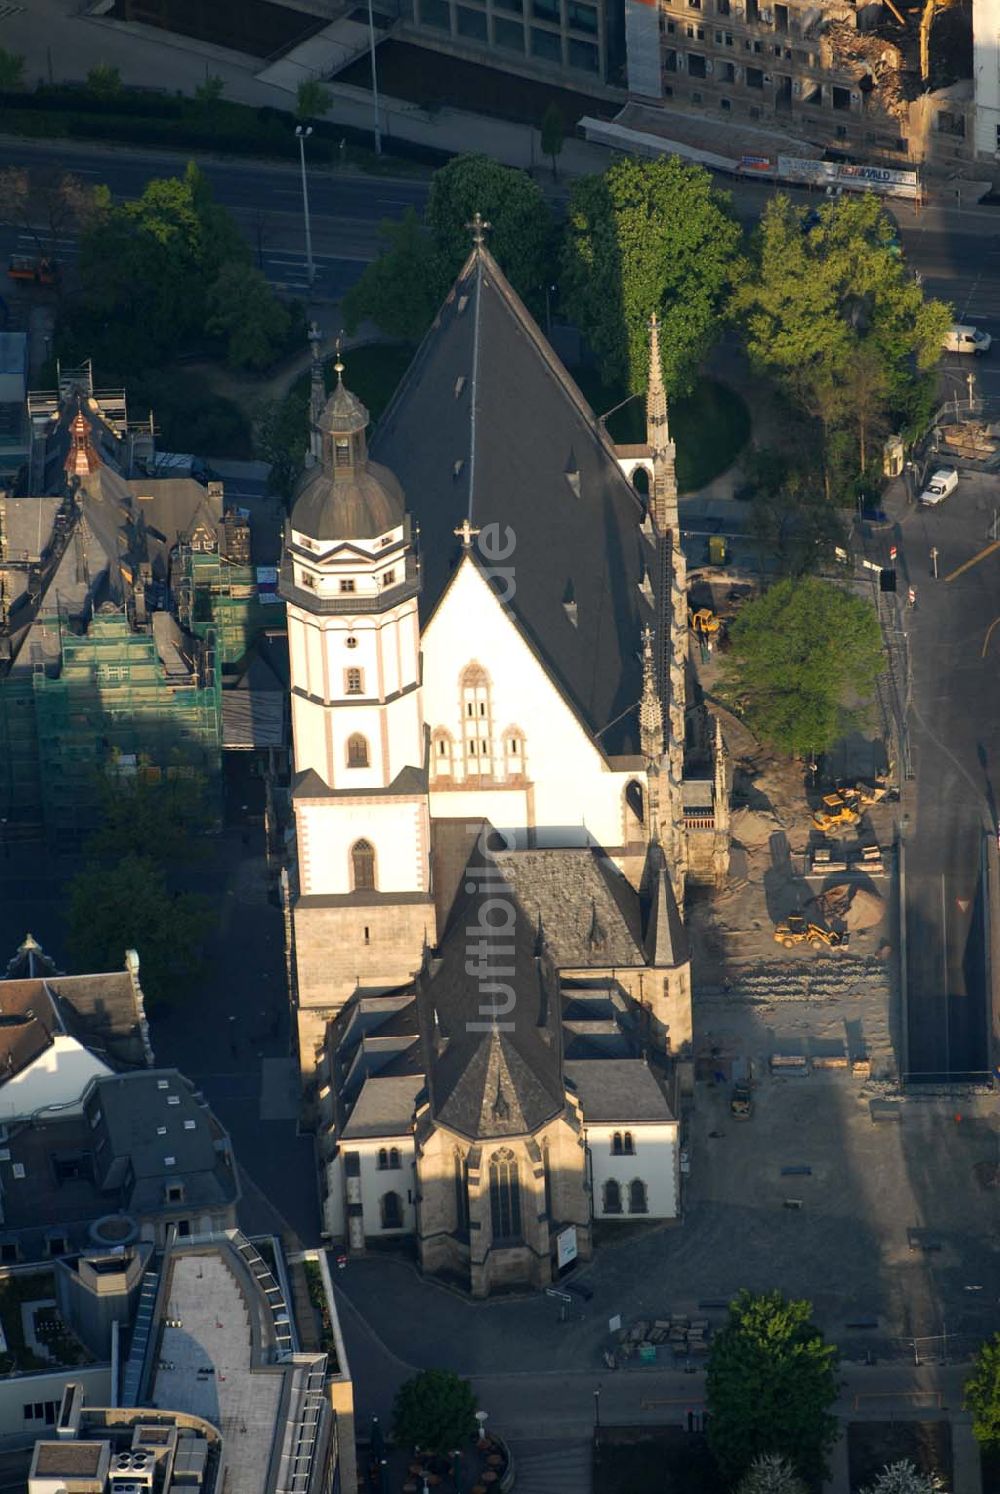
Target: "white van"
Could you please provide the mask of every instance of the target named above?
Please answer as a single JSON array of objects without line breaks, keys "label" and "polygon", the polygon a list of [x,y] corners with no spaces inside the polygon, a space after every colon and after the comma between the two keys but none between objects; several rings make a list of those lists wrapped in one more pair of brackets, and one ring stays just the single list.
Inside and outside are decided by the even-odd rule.
[{"label": "white van", "polygon": [[993,340],[990,334],[970,325],[953,324],[945,335],[942,345],[945,352],[982,356],[989,352]]}]

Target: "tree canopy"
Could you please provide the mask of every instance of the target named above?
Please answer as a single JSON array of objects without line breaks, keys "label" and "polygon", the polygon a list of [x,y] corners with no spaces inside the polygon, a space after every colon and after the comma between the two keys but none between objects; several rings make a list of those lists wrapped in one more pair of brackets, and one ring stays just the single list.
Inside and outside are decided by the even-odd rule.
[{"label": "tree canopy", "polygon": [[812,1305],[807,1301],[787,1301],[778,1290],[758,1296],[744,1290],[730,1306],[729,1322],[712,1344],[707,1371],[707,1400],[710,1413],[708,1436],[710,1448],[725,1475],[736,1480],[747,1472],[756,1457],[769,1453],[786,1458],[806,1481],[826,1477],[826,1456],[836,1438],[838,1425],[830,1410],[837,1397],[837,1347],[826,1344],[820,1331],[811,1321]]},{"label": "tree canopy", "polygon": [[1000,1449],[1000,1332],[980,1347],[975,1359],[973,1371],[965,1383],[964,1395],[965,1407],[972,1412],[972,1431],[981,1447],[988,1450]]},{"label": "tree canopy", "polygon": [[233,261],[223,266],[206,296],[207,326],[209,331],[226,339],[226,360],[231,367],[261,370],[272,364],[288,343],[293,321],[287,306],[277,299],[266,278],[260,270],[243,262]]},{"label": "tree canopy", "polygon": [[400,222],[384,221],[379,231],[390,245],[377,260],[367,265],[359,280],[347,292],[342,303],[346,330],[353,336],[364,319],[372,319],[386,336],[417,342],[432,321],[440,302],[441,268],[438,253],[430,236],[422,226],[415,210],[409,207]]},{"label": "tree canopy", "polygon": [[18,91],[24,87],[25,56],[14,53],[4,48],[0,48],[0,91],[7,92]]},{"label": "tree canopy", "polygon": [[539,187],[525,172],[498,163],[482,155],[462,155],[454,158],[433,175],[425,219],[441,261],[440,294],[444,294],[471,250],[471,238],[468,226],[478,211],[491,226],[488,241],[491,252],[521,297],[537,308],[551,269],[552,217]]},{"label": "tree canopy", "polygon": [[756,1457],[737,1486],[736,1494],[808,1494],[807,1487],[789,1460],[777,1454],[763,1454]]},{"label": "tree canopy", "polygon": [[586,337],[601,367],[605,384],[621,379],[634,394],[645,389],[648,365],[648,323],[653,312],[661,318],[665,381],[671,394],[688,391],[697,368],[715,340],[732,287],[741,274],[741,228],[732,215],[729,196],[716,190],[708,171],[672,156],[649,161],[628,157],[617,161],[602,174],[578,179],[571,191],[561,270],[561,304]]},{"label": "tree canopy", "polygon": [[729,630],[730,648],[724,659],[722,692],[761,739],[780,752],[796,755],[825,751],[863,714],[883,666],[882,639],[875,607],[830,581],[807,577],[782,579],[742,608]]},{"label": "tree canopy", "polygon": [[551,100],[544,113],[540,128],[541,146],[542,152],[550,158],[552,163],[553,179],[557,177],[557,160],[563,149],[565,133],[565,123],[562,112],[556,102]]},{"label": "tree canopy", "polygon": [[135,948],[140,956],[142,986],[152,1005],[164,1002],[198,976],[203,946],[212,922],[204,899],[192,893],[169,893],[164,872],[151,857],[129,854],[113,864],[92,863],[70,882],[69,945],[75,968],[89,973],[120,969],[126,948]]},{"label": "tree canopy", "polygon": [[402,1384],[396,1394],[393,1411],[393,1439],[398,1445],[445,1455],[463,1446],[476,1432],[477,1399],[469,1382],[450,1371],[432,1369],[423,1371]]},{"label": "tree canopy", "polygon": [[[891,419],[903,427],[911,420],[953,314],[949,306],[925,297],[918,279],[910,273],[901,254],[892,221],[872,193],[837,198],[808,213],[780,194],[767,202],[754,238],[752,269],[736,289],[732,305],[744,324],[750,358],[759,368],[770,373],[805,412],[818,421],[827,442],[838,428],[852,432],[854,469],[857,474],[881,464],[874,437],[885,432]],[[829,480],[831,452],[824,452]]]},{"label": "tree canopy", "polygon": [[200,857],[204,845],[197,837],[210,828],[217,813],[209,803],[204,776],[195,774],[162,778],[154,783],[140,778],[109,777],[103,785],[99,828],[87,840],[86,849],[89,856],[116,861],[128,856],[152,856],[161,861],[186,861]]},{"label": "tree canopy", "polygon": [[929,1474],[919,1471],[911,1461],[904,1460],[884,1467],[873,1483],[862,1490],[860,1494],[942,1494],[946,1486],[940,1476],[934,1473]]},{"label": "tree canopy", "polygon": [[[287,336],[289,314],[262,277],[249,270],[250,249],[230,214],[214,202],[209,185],[193,162],[180,177],[149,180],[139,198],[116,204],[107,188],[97,188],[91,197],[80,242],[81,295],[60,335],[66,356],[78,352],[92,356],[99,365],[119,376],[161,365],[177,353],[203,347],[210,322],[226,340],[230,357],[255,367],[270,361],[283,328]],[[247,326],[238,326],[240,295]]]}]

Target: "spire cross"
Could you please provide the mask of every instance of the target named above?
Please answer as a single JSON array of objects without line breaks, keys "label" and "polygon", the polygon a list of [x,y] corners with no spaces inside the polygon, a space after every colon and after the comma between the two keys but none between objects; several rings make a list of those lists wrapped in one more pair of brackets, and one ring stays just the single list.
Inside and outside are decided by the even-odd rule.
[{"label": "spire cross", "polygon": [[492,228],[492,224],[483,218],[481,214],[477,209],[471,220],[464,225],[472,234],[474,246],[481,247],[485,242],[486,233]]},{"label": "spire cross", "polygon": [[338,333],[335,343],[335,358],[334,367],[338,377],[338,382],[342,382],[342,376],[344,369],[344,365],[342,357],[342,349],[343,331]]},{"label": "spire cross", "polygon": [[470,549],[473,538],[479,535],[480,529],[472,525],[467,515],[463,520],[461,525],[454,529],[454,534],[462,540],[463,549]]}]

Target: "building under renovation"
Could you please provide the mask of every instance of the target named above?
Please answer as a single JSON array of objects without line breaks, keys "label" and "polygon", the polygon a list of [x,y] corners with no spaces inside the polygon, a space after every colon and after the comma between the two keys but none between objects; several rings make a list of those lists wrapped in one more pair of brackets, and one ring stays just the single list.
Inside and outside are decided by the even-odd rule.
[{"label": "building under renovation", "polygon": [[683,105],[743,130],[742,149],[773,154],[776,135],[786,137],[789,154],[815,156],[819,149],[855,159],[909,170],[926,165],[941,170],[970,159],[973,145],[972,5],[941,0],[887,0],[870,3],[741,0],[626,0],[629,93],[637,101],[649,99]]},{"label": "building under renovation", "polygon": [[50,840],[75,845],[95,823],[108,777],[200,776],[219,795],[223,747],[222,668],[245,654],[261,618],[280,622],[280,607],[258,603],[251,564],[249,525],[242,516],[225,512],[222,483],[203,485],[190,477],[150,478],[152,437],[129,426],[123,395],[95,394],[88,368],[64,376],[58,396],[29,400],[32,434],[27,496],[0,495],[0,832],[7,841],[46,832]]}]

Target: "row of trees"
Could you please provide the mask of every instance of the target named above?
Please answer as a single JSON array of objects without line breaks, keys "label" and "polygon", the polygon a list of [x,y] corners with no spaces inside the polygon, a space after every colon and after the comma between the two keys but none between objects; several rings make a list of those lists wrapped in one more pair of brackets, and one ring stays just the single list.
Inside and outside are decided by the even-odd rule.
[{"label": "row of trees", "polygon": [[[709,1448],[724,1477],[739,1494],[803,1494],[829,1476],[827,1458],[840,1432],[832,1409],[839,1395],[838,1353],[813,1322],[810,1302],[786,1299],[778,1290],[758,1295],[745,1290],[730,1304],[729,1321],[712,1343],[706,1385]],[[394,1404],[393,1435],[397,1445],[443,1454],[460,1447],[476,1432],[476,1399],[469,1383],[449,1371],[429,1370],[402,1384]],[[966,1388],[966,1406],[972,1411],[974,1435],[984,1448],[1000,1448],[1000,1334],[982,1347]],[[923,1474],[906,1462],[889,1466],[863,1494],[934,1494],[943,1487],[936,1475]]]},{"label": "row of trees", "polygon": [[[853,494],[856,483],[880,468],[881,439],[890,427],[912,434],[926,422],[934,387],[930,373],[952,314],[945,304],[927,298],[899,252],[892,222],[874,196],[839,198],[807,213],[780,195],[772,199],[747,244],[727,194],[716,189],[705,169],[674,158],[616,160],[605,172],[573,182],[564,223],[556,223],[539,187],[527,174],[478,156],[464,156],[435,173],[423,221],[412,211],[401,222],[382,225],[389,248],[365,273],[344,302],[349,330],[370,318],[388,335],[411,341],[422,336],[470,247],[465,225],[477,209],[492,224],[490,247],[516,289],[540,318],[557,293],[560,312],[584,333],[607,383],[635,395],[646,387],[649,315],[658,313],[663,327],[664,373],[670,394],[683,394],[725,325],[738,329],[754,367],[771,381],[797,416],[804,438],[780,459],[783,469],[771,486],[772,511],[799,510],[817,481],[826,504]],[[806,516],[810,539],[829,543],[835,530],[820,513]]]},{"label": "row of trees", "polygon": [[257,370],[267,367],[286,347],[305,338],[302,307],[280,301],[262,273],[250,263],[250,248],[230,213],[215,203],[204,175],[192,162],[181,176],[149,180],[139,198],[117,203],[106,186],[88,187],[71,174],[40,168],[9,167],[0,172],[0,221],[35,237],[40,254],[48,242],[74,232],[79,238],[78,291],[61,300],[55,348],[69,361],[91,355],[105,377],[121,378],[162,365],[182,353],[222,350],[230,366]]}]

